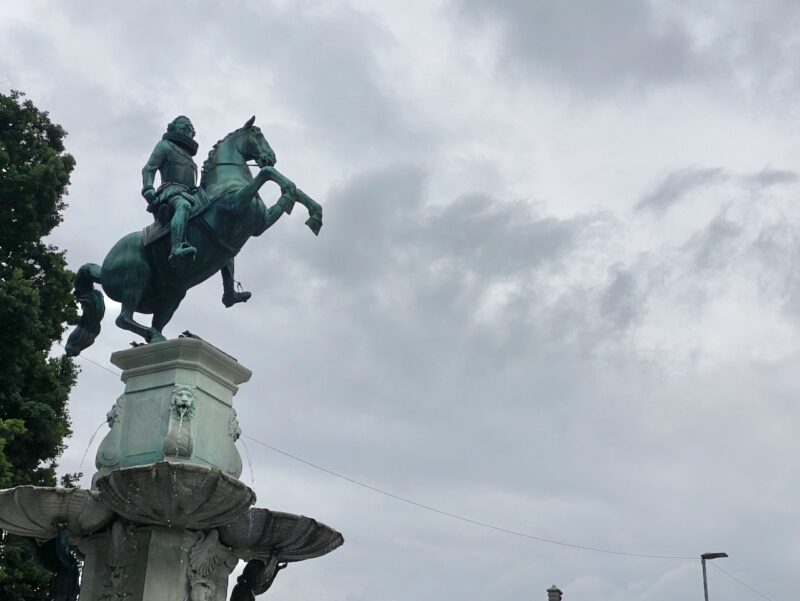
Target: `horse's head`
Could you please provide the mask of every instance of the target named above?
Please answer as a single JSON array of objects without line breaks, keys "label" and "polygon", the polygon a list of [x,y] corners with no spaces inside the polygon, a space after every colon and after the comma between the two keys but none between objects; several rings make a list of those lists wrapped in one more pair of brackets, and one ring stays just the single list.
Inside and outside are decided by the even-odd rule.
[{"label": "horse's head", "polygon": [[258,127],[254,126],[255,117],[252,117],[240,128],[230,133],[216,143],[209,153],[208,157],[203,165],[202,171],[201,186],[205,188],[213,187],[232,178],[241,178],[242,174],[241,170],[246,169],[247,162],[253,160],[260,168],[273,166],[276,161],[275,154]]},{"label": "horse's head", "polygon": [[259,167],[272,166],[276,163],[276,157],[274,152],[264,137],[260,129],[256,126],[254,126],[255,116],[252,116],[245,124],[242,129],[243,135],[239,137],[239,142],[237,148],[245,161],[251,160],[255,160]]}]

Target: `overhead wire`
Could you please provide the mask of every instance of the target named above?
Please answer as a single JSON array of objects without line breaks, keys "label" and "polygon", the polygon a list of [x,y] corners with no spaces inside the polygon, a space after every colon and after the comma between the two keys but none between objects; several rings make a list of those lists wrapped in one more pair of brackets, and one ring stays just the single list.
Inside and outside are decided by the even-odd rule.
[{"label": "overhead wire", "polygon": [[722,568],[715,562],[710,562],[710,565],[721,572],[729,578],[736,582],[745,588],[756,594],[761,597],[767,601],[772,601],[771,599],[751,586],[741,580],[732,574],[728,572]]},{"label": "overhead wire", "polygon": [[314,468],[361,487],[414,506],[423,509],[461,521],[482,527],[512,535],[545,543],[600,553],[654,559],[690,560],[695,556],[661,555],[629,552],[577,544],[542,537],[506,528],[457,514],[428,505],[362,482],[301,458],[278,448],[243,434],[248,440]]},{"label": "overhead wire", "polygon": [[[242,434],[240,438],[249,440],[272,451],[352,484],[424,510],[477,526],[515,536],[548,544],[597,553],[637,558],[671,560],[696,560],[697,556],[681,555],[669,555],[642,553],[616,550],[607,548],[590,546],[542,537],[492,524],[434,507],[360,481],[300,457],[247,435]],[[735,576],[729,573],[715,563],[711,563],[712,566],[737,583],[767,601],[773,601],[765,595]],[[99,363],[84,355],[78,355],[79,359],[85,360],[119,378],[121,374]],[[251,477],[253,479],[252,464],[250,464]],[[57,346],[64,346],[56,342]]]},{"label": "overhead wire", "polygon": [[[121,377],[121,373],[113,370],[99,363],[84,355],[78,355],[77,358],[83,360],[87,361],[92,364],[108,372],[117,377]],[[54,343],[60,347],[65,349],[65,347],[58,341]]]}]

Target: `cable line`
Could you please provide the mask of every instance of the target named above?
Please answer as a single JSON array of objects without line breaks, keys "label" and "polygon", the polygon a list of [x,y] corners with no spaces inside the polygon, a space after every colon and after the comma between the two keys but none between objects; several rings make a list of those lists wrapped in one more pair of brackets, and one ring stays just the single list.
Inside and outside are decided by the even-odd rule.
[{"label": "cable line", "polygon": [[657,559],[688,560],[697,559],[693,556],[662,555],[627,552],[583,545],[545,538],[491,524],[433,507],[373,486],[359,481],[301,458],[263,442],[246,435],[241,436],[285,456],[361,487],[428,511],[478,526],[520,537],[546,543],[593,552],[633,557]]},{"label": "cable line", "polygon": [[728,577],[747,589],[754,593],[758,595],[767,601],[773,601],[765,595],[731,574],[722,568],[718,566],[715,562],[709,562],[709,564],[724,574]]},{"label": "cable line", "polygon": [[[76,358],[87,361],[92,364],[108,372],[117,377],[121,377],[121,373],[113,370],[99,363],[84,355],[78,355]],[[54,343],[62,348],[67,349],[58,341]]]}]

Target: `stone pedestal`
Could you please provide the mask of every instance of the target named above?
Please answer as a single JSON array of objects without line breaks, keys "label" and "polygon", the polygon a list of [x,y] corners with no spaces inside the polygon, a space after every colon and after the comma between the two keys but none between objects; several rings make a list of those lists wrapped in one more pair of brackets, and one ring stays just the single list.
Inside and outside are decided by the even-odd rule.
[{"label": "stone pedestal", "polygon": [[110,431],[100,444],[96,457],[97,472],[94,476],[93,483],[113,470],[163,461],[182,462],[218,469],[236,478],[242,471],[241,458],[235,446],[240,430],[232,404],[238,385],[249,380],[252,373],[233,358],[205,342],[194,338],[178,339],[117,352],[111,356],[111,362],[123,370],[121,377],[126,389],[107,416]]},{"label": "stone pedestal", "polygon": [[[242,464],[234,443],[241,433],[232,404],[238,385],[248,380],[252,373],[231,357],[200,339],[182,338],[114,353],[110,360],[121,369],[126,388],[107,415],[110,430],[98,448],[92,490],[23,486],[0,491],[0,530],[44,542],[58,537],[84,558],[79,601],[226,601],[228,577],[240,559],[249,562],[238,582],[237,598],[251,598],[270,589],[278,572],[289,564],[325,555],[345,542],[341,534],[312,518],[254,507],[255,493],[239,480]],[[74,557],[67,557],[63,575],[68,580],[77,573]]]}]

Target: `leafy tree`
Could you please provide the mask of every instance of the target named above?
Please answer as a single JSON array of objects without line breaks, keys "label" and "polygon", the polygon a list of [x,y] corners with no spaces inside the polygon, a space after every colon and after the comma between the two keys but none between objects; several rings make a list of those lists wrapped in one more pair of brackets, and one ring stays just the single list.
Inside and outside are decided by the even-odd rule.
[{"label": "leafy tree", "polygon": [[[64,448],[64,439],[71,433],[66,404],[69,392],[75,381],[76,367],[70,358],[49,358],[51,346],[61,338],[66,323],[75,323],[77,315],[71,292],[72,275],[66,268],[64,253],[42,240],[61,222],[66,191],[75,161],[64,149],[65,131],[19,92],[13,91],[8,95],[0,94],[0,488],[24,484],[53,487],[56,483],[56,459]],[[36,564],[25,541],[0,533],[0,599],[7,601],[41,601],[53,598],[50,589],[53,574]]]}]

